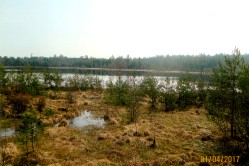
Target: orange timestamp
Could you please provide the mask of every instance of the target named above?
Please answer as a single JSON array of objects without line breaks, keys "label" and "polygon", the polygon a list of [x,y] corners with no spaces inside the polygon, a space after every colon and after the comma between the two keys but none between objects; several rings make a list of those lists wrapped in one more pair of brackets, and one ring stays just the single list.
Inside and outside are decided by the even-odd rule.
[{"label": "orange timestamp", "polygon": [[240,156],[201,156],[201,162],[217,163],[238,163],[240,158]]}]

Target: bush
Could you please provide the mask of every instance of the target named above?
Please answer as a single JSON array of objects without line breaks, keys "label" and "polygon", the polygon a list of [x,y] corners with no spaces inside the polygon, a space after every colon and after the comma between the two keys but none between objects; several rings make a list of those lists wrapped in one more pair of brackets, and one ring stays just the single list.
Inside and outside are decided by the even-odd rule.
[{"label": "bush", "polygon": [[120,76],[119,75],[117,82],[114,83],[110,80],[108,84],[107,85],[107,93],[105,97],[105,101],[108,102],[112,103],[116,105],[125,105],[126,103],[127,93],[128,95],[129,89],[129,84],[127,82],[122,80]]},{"label": "bush", "polygon": [[45,110],[45,116],[52,116],[56,113],[50,108],[49,108]]},{"label": "bush", "polygon": [[67,100],[69,104],[75,103],[73,102],[75,101],[71,90],[68,90],[67,93]]},{"label": "bush", "polygon": [[135,122],[135,124],[138,118],[139,112],[139,111],[141,96],[141,91],[139,91],[139,87],[136,82],[137,82],[136,78],[134,77],[129,80],[129,90],[126,97],[126,105],[128,116],[129,123],[130,122]]},{"label": "bush", "polygon": [[27,108],[30,102],[31,98],[31,96],[27,94],[18,93],[20,94],[16,94],[16,95],[11,97],[10,103],[12,107],[12,112],[16,115],[23,113]]},{"label": "bush", "polygon": [[61,85],[63,81],[62,75],[56,70],[51,72],[46,71],[48,70],[43,70],[42,74],[43,78],[43,85],[47,88],[55,89],[56,90],[60,89]]},{"label": "bush", "polygon": [[158,83],[157,79],[154,77],[145,77],[142,82],[140,86],[141,89],[144,94],[149,96],[150,100],[150,107],[152,110],[156,109],[156,107],[157,101],[159,96]]},{"label": "bush", "polygon": [[83,77],[79,77],[78,73],[77,75],[76,73],[73,77],[69,77],[66,81],[66,87],[71,90],[83,90],[94,89],[98,89],[98,90],[102,89],[102,80],[97,77],[98,76],[92,77],[94,76],[88,76],[84,75]]},{"label": "bush", "polygon": [[177,103],[179,108],[182,109],[186,108],[188,106],[195,104],[196,98],[196,91],[195,84],[191,77],[189,76],[183,76],[185,77],[180,77],[179,81],[178,81],[176,89],[177,89],[178,97]]},{"label": "bush", "polygon": [[164,103],[165,111],[165,112],[169,111],[173,111],[176,107],[176,102],[177,96],[172,84],[170,82],[169,78],[167,78],[162,85],[161,84],[159,95],[160,93],[159,100],[163,105]]},{"label": "bush", "polygon": [[42,86],[40,82],[39,78],[37,74],[33,73],[33,70],[28,66],[23,68],[19,70],[18,70],[16,74],[12,75],[13,79],[13,86],[16,93],[27,93],[33,95],[37,95],[41,94],[42,88]]},{"label": "bush", "polygon": [[68,77],[66,80],[66,87],[71,90],[79,90],[80,88],[80,84],[81,80],[78,74],[74,74],[74,76],[72,77]]},{"label": "bush", "polygon": [[[43,127],[40,123],[40,119],[38,117],[36,112],[32,111],[33,112],[28,112],[23,114],[21,124],[19,127],[19,129],[17,131],[17,140],[22,144],[25,151],[26,152],[30,152],[30,149],[33,153],[35,149],[34,148],[35,142],[39,141],[38,140],[38,135],[43,132],[44,126]],[[31,145],[31,150],[30,148]]]},{"label": "bush", "polygon": [[7,80],[6,77],[6,72],[4,67],[0,64],[0,94],[3,92],[6,87]]}]

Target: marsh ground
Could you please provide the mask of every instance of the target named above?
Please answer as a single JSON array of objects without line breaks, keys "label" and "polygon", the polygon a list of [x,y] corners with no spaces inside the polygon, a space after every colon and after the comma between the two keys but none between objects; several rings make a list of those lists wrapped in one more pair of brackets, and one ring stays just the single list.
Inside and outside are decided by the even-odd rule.
[{"label": "marsh ground", "polygon": [[[29,157],[33,160],[37,160],[33,163],[40,165],[53,165],[57,166],[62,165],[68,166],[83,165],[93,166],[116,165],[146,165],[151,166],[182,165],[188,166],[200,164],[201,156],[223,155],[219,153],[217,141],[222,135],[217,126],[208,117],[206,109],[192,107],[183,111],[163,112],[159,105],[158,112],[150,113],[147,99],[145,97],[141,102],[137,123],[128,123],[126,108],[121,106],[115,106],[104,103],[103,98],[104,91],[90,91],[82,91],[73,92],[74,103],[70,104],[67,101],[67,97],[66,92],[58,92],[48,91],[46,101],[46,109],[51,109],[55,114],[47,116],[42,122],[52,125],[45,129],[44,134],[40,137],[40,141],[36,145],[36,155]],[[65,119],[69,119],[78,115],[81,109],[91,111],[95,117],[103,117],[108,114],[109,119],[102,128],[93,127],[83,128],[76,128],[66,125],[59,127],[55,127],[54,124],[59,123]],[[4,141],[11,142],[17,147],[16,152],[9,156],[8,163],[11,164],[21,160],[21,146],[11,137]],[[156,147],[152,148],[154,137],[156,141]],[[31,101],[35,103],[35,98]]]}]

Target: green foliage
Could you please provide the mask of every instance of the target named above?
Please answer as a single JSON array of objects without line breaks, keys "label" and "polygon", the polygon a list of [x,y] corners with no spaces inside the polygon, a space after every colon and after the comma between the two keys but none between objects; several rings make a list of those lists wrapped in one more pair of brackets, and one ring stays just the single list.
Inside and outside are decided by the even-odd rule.
[{"label": "green foliage", "polygon": [[94,89],[101,90],[102,88],[102,81],[99,77],[95,76],[96,77],[92,76],[90,77],[88,77],[88,78],[90,85],[90,89]]},{"label": "green foliage", "polygon": [[45,112],[45,116],[52,116],[56,113],[50,108],[47,109],[43,112]]},{"label": "green foliage", "polygon": [[[236,114],[236,118],[237,118],[236,124],[238,129],[238,131],[243,139],[247,142],[249,142],[249,104],[248,106],[249,100],[249,89],[248,85],[249,81],[249,66],[247,65],[245,66],[243,66],[242,70],[239,75],[238,80],[239,78],[238,86],[238,90],[239,88],[241,93],[238,94],[239,110],[239,113]],[[249,147],[247,147],[247,150],[249,150]]]},{"label": "green foliage", "polygon": [[206,100],[208,91],[207,90],[208,85],[207,84],[202,78],[201,76],[196,82],[196,88],[197,86],[196,93],[196,103],[197,107],[199,107],[203,106],[203,105]]},{"label": "green foliage", "polygon": [[0,64],[0,94],[3,92],[6,87],[7,81],[6,76],[6,72],[4,67]]},{"label": "green foliage", "polygon": [[92,89],[92,90],[94,89],[98,89],[98,90],[102,89],[102,85],[101,84],[102,80],[100,80],[97,76],[93,77],[95,76],[89,76],[83,75],[85,76],[81,78],[80,87],[81,90],[85,90]]},{"label": "green foliage", "polygon": [[56,90],[60,89],[61,85],[63,81],[62,76],[57,70],[55,70],[51,72],[47,71],[48,70],[43,70],[42,74],[43,78],[43,85],[47,88],[55,89]]},{"label": "green foliage", "polygon": [[8,79],[12,80],[12,86],[11,86],[14,90],[15,93],[28,93],[32,95],[37,95],[41,94],[42,88],[41,84],[39,80],[38,74],[33,72],[33,70],[28,66],[26,66],[21,69],[17,71],[17,73],[9,76],[13,77]]},{"label": "green foliage", "polygon": [[239,50],[235,49],[233,53],[233,56],[229,58],[227,56],[225,59],[225,64],[219,64],[219,68],[214,69],[213,72],[213,76],[214,78],[216,91],[220,94],[220,99],[219,97],[220,102],[224,102],[223,103],[220,108],[222,108],[222,109],[218,111],[224,111],[223,115],[224,114],[225,114],[227,109],[229,110],[228,115],[229,113],[229,117],[228,121],[230,124],[230,129],[231,137],[234,137],[235,131],[236,126],[235,117],[238,112],[238,105],[239,107],[238,98],[238,91],[237,93],[238,88],[239,76],[241,73],[242,68],[244,65],[243,59],[241,59]]},{"label": "green foliage", "polygon": [[[33,67],[39,66],[40,67],[71,67],[96,68],[116,68],[121,69],[119,68],[134,69],[152,69],[169,71],[169,70],[173,71],[177,70],[186,71],[211,71],[213,68],[218,66],[218,63],[222,61],[225,55],[226,54],[208,55],[201,54],[199,55],[158,55],[153,57],[137,58],[132,58],[128,56],[127,57],[95,58],[96,57],[83,56],[79,58],[72,58],[61,55],[60,56],[46,57],[27,57],[23,58],[17,57],[16,58],[10,57],[0,57],[0,62],[5,66],[23,66],[23,64],[27,64]],[[244,55],[245,60],[249,61],[248,55]]]},{"label": "green foliage", "polygon": [[91,85],[90,81],[89,76],[88,78],[85,74],[84,77],[81,78],[79,86],[81,87],[78,87],[82,90],[86,90],[90,89],[90,83]]},{"label": "green foliage", "polygon": [[[30,150],[33,152],[35,151],[35,144],[38,140],[38,135],[42,133],[44,128],[45,127],[40,124],[40,118],[38,118],[37,113],[33,111],[31,112],[25,112],[27,113],[23,114],[21,124],[18,130],[17,131],[17,138],[18,142],[20,142],[26,152],[29,152]],[[31,146],[31,149],[30,148]]]},{"label": "green foliage", "polygon": [[160,92],[159,92],[160,94],[159,101],[164,104],[165,110],[165,112],[169,111],[173,111],[176,107],[176,103],[177,95],[172,84],[170,83],[170,79],[168,78],[166,78],[163,83],[164,84],[160,85]]},{"label": "green foliage", "polygon": [[73,77],[69,77],[66,81],[66,87],[72,90],[86,90],[93,89],[91,90],[95,89],[100,90],[102,89],[102,80],[100,79],[96,76],[95,77],[93,76],[88,76],[84,75],[83,77],[79,77],[78,73],[77,75],[76,73]]},{"label": "green foliage", "polygon": [[141,93],[137,84],[137,79],[134,77],[133,77],[129,79],[129,90],[126,97],[126,101],[125,102],[128,114],[129,123],[130,122],[136,122],[138,118],[139,112],[139,108],[140,104],[139,102],[141,97]]},{"label": "green foliage", "polygon": [[69,104],[75,103],[74,102],[74,100],[73,95],[71,90],[69,89],[67,92],[67,100]]},{"label": "green foliage", "polygon": [[81,85],[81,80],[78,74],[74,74],[74,76],[72,77],[67,78],[66,81],[66,87],[71,90],[79,90],[81,88],[80,83]]},{"label": "green foliage", "polygon": [[195,95],[196,90],[194,81],[193,80],[189,75],[186,75],[179,78],[176,89],[178,94],[178,99],[177,103],[179,108],[182,109],[186,108],[186,107],[194,104],[196,99],[196,93]]},{"label": "green foliage", "polygon": [[107,85],[107,92],[105,96],[105,101],[108,102],[112,103],[116,105],[125,105],[126,103],[126,98],[129,91],[129,86],[127,82],[122,80],[121,76],[119,76],[117,81],[114,84],[112,80],[109,81]]},{"label": "green foliage", "polygon": [[237,143],[230,146],[229,154],[240,155],[242,158],[248,156],[249,152],[249,148],[248,144],[249,140],[249,117],[248,113],[249,91],[248,85],[249,79],[249,66],[244,64],[244,60],[240,55],[240,51],[236,48],[235,48],[231,57],[225,57],[225,64],[219,64],[219,67],[213,70],[213,75],[214,81],[213,86],[209,89],[208,99],[205,105],[210,113],[217,123],[222,129],[222,130],[226,136],[230,131],[230,140]]},{"label": "green foliage", "polygon": [[210,115],[217,116],[219,116],[217,115],[222,112],[219,110],[223,107],[221,106],[225,103],[221,100],[220,99],[222,98],[222,94],[217,91],[213,89],[209,88],[207,93],[207,97],[204,103],[204,107],[206,108]]},{"label": "green foliage", "polygon": [[156,109],[156,104],[159,96],[158,83],[157,79],[155,77],[151,77],[151,76],[149,77],[145,77],[142,82],[140,86],[140,87],[144,94],[148,95],[148,96],[150,99],[150,107],[152,110]]}]

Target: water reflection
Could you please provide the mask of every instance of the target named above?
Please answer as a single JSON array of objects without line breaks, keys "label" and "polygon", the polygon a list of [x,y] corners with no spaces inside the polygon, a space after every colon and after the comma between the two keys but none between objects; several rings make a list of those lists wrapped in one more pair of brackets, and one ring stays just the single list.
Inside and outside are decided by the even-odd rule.
[{"label": "water reflection", "polygon": [[15,136],[15,129],[13,128],[10,128],[6,129],[1,129],[0,132],[0,137],[11,137]]},{"label": "water reflection", "polygon": [[85,110],[81,112],[80,116],[77,117],[70,120],[69,123],[70,126],[78,127],[82,128],[83,127],[90,126],[103,127],[105,122],[103,118],[94,118],[91,113],[91,112]]},{"label": "water reflection", "polygon": [[[106,89],[107,87],[108,82],[111,81],[114,83],[116,83],[119,78],[119,76],[107,75],[92,75],[93,76],[91,77],[96,77],[100,79],[101,81],[102,88]],[[171,77],[159,76],[155,76],[155,79],[157,79],[158,83],[159,84],[163,82],[164,82],[165,79],[168,78],[170,79],[170,83],[173,85],[176,85],[179,78],[180,77]],[[63,72],[62,77],[64,81],[62,84],[62,85],[66,85],[65,84],[68,78],[73,78],[75,74],[69,73],[64,73]],[[130,78],[134,78],[132,76],[124,75],[123,75],[120,77],[122,81],[126,81],[132,79]],[[136,83],[140,84],[145,77],[146,76],[137,76],[135,77]],[[78,78],[82,78],[87,75],[77,75],[80,77]],[[92,76],[90,75],[88,75],[88,76]]]}]

